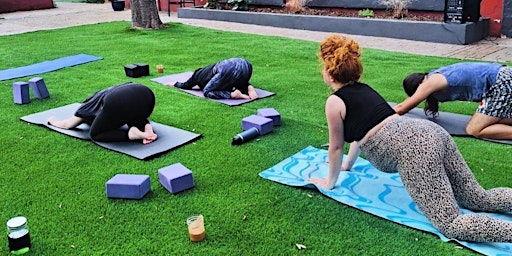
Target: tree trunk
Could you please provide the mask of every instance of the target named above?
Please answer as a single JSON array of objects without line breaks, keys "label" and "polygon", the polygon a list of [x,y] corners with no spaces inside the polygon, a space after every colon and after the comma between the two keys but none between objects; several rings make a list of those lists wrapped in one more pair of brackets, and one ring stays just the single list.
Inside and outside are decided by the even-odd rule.
[{"label": "tree trunk", "polygon": [[157,29],[164,28],[165,26],[160,19],[158,12],[157,6],[155,0],[130,0],[131,11],[132,15],[132,27],[136,28],[149,29]]}]

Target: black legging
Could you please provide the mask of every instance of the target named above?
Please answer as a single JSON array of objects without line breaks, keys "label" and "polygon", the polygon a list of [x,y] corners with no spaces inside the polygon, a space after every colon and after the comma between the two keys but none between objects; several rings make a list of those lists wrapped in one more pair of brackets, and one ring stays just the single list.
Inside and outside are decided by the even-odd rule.
[{"label": "black legging", "polygon": [[155,97],[152,91],[146,86],[138,84],[124,84],[119,86],[111,88],[104,99],[102,109],[91,124],[90,131],[90,137],[96,141],[112,142],[117,141],[128,141],[128,131],[119,129],[121,127],[126,124],[129,128],[134,126],[143,131],[146,124],[149,123],[148,119],[154,109],[155,103]]}]

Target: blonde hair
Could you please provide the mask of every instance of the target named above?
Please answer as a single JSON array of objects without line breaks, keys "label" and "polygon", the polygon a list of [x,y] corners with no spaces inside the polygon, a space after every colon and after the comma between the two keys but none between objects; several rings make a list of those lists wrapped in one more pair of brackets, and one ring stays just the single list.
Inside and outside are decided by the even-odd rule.
[{"label": "blonde hair", "polygon": [[336,81],[343,84],[359,81],[363,71],[362,63],[360,56],[361,56],[359,44],[354,40],[342,35],[333,34],[324,39],[320,46],[319,57],[324,65],[324,68],[331,77]]}]

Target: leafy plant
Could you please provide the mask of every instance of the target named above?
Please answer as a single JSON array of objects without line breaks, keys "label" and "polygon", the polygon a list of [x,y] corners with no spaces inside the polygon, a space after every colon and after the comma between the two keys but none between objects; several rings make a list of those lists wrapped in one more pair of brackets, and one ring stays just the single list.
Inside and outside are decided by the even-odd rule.
[{"label": "leafy plant", "polygon": [[218,0],[207,0],[204,6],[202,7],[209,9],[217,9],[219,7],[218,2]]},{"label": "leafy plant", "polygon": [[358,15],[361,17],[374,17],[374,13],[373,10],[367,9],[363,9],[365,10],[359,10]]},{"label": "leafy plant", "polygon": [[309,1],[312,1],[310,0],[287,0],[286,3],[285,7],[289,10],[293,12],[300,12],[304,10],[304,8]]},{"label": "leafy plant", "polygon": [[408,12],[408,8],[412,2],[414,0],[379,0],[379,3],[384,5],[388,8],[387,9],[391,14],[394,18],[401,19],[406,17]]},{"label": "leafy plant", "polygon": [[235,11],[245,11],[249,10],[249,6],[250,0],[228,0],[228,5],[232,7],[230,8]]}]

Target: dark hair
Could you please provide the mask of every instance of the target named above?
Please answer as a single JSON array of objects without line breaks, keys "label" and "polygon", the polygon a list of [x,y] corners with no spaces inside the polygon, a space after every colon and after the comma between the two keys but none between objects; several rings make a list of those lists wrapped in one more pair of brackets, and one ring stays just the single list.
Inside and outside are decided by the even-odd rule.
[{"label": "dark hair", "polygon": [[426,98],[425,102],[424,111],[425,115],[429,116],[430,115],[434,118],[438,117],[439,113],[438,114],[439,108],[439,102],[436,98],[431,95],[430,95]]},{"label": "dark hair", "polygon": [[413,95],[416,91],[419,85],[421,84],[425,77],[428,73],[413,73],[404,78],[403,83],[403,88],[406,93],[409,97]]},{"label": "dark hair", "polygon": [[[429,73],[413,73],[406,77],[403,81],[403,88],[406,93],[409,97],[413,95],[416,91],[418,87],[423,81],[425,77]],[[425,101],[424,111],[425,115],[434,117],[435,119],[438,115],[439,108],[439,102],[436,98],[429,94]]]}]

